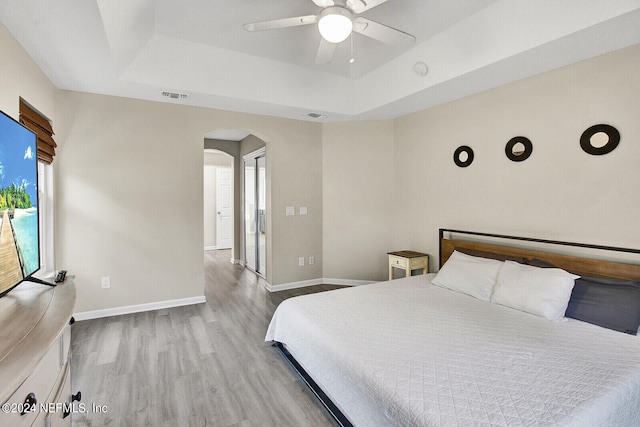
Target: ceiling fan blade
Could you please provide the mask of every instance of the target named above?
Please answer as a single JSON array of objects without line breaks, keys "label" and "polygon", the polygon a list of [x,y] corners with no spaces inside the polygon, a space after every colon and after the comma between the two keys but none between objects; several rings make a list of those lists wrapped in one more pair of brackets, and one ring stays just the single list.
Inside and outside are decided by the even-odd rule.
[{"label": "ceiling fan blade", "polygon": [[326,64],[332,61],[334,52],[336,48],[337,44],[332,43],[327,41],[321,37],[321,40],[318,49],[315,62],[320,65],[321,64]]},{"label": "ceiling fan blade", "polygon": [[332,0],[312,0],[316,5],[323,8],[333,6],[335,5],[335,2]]},{"label": "ceiling fan blade", "polygon": [[352,10],[354,13],[359,14],[363,12],[379,5],[386,2],[388,0],[347,0],[346,4],[348,8]]},{"label": "ceiling fan blade", "polygon": [[362,17],[357,17],[354,21],[353,31],[363,35],[393,46],[408,46],[414,44],[416,40],[414,36],[399,30]]},{"label": "ceiling fan blade", "polygon": [[317,15],[306,15],[308,16],[303,16],[264,21],[244,24],[243,27],[245,30],[250,32],[257,31],[286,28],[305,25],[313,24],[317,23],[318,19]]}]

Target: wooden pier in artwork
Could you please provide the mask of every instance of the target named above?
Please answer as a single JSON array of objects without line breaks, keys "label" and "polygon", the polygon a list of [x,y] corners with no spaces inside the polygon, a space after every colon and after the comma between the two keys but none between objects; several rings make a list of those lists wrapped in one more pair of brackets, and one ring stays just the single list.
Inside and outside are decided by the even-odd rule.
[{"label": "wooden pier in artwork", "polygon": [[0,230],[0,264],[3,268],[0,268],[0,293],[4,292],[7,288],[19,282],[24,278],[22,266],[13,228],[11,224],[9,210],[2,211],[2,224]]}]

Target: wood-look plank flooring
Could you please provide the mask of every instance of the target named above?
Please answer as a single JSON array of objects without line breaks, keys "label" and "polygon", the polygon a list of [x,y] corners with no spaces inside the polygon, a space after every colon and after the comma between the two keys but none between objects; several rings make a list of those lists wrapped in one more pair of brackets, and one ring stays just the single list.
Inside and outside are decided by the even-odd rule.
[{"label": "wood-look plank flooring", "polygon": [[275,308],[288,297],[337,288],[323,285],[294,290],[270,293],[259,284],[254,274],[230,262],[231,251],[205,251],[205,295],[208,303],[77,322],[72,327],[72,367],[71,376],[73,392],[81,391],[86,413],[72,413],[73,427],[124,426],[239,426],[337,426],[334,421],[276,349],[263,342],[267,327]]}]

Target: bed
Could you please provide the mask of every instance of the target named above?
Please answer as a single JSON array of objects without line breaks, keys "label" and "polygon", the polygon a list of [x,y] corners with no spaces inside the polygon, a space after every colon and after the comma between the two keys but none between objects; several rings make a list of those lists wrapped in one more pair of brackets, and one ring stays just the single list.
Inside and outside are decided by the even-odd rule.
[{"label": "bed", "polygon": [[[440,272],[292,298],[281,303],[275,312],[264,340],[277,344],[341,424],[361,426],[635,426],[640,425],[640,338],[637,334],[640,313],[640,266],[627,262],[612,262],[546,252],[537,248],[542,245],[634,253],[640,251],[440,229]],[[535,250],[521,247],[536,244]]]}]

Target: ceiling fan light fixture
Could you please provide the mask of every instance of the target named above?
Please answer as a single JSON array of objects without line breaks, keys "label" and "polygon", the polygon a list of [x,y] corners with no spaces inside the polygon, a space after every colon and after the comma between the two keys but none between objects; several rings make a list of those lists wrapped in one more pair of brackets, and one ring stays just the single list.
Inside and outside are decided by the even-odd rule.
[{"label": "ceiling fan light fixture", "polygon": [[318,29],[322,37],[327,41],[331,43],[339,43],[347,39],[351,33],[353,28],[352,17],[351,13],[343,7],[336,6],[326,8],[320,13],[318,23]]}]

